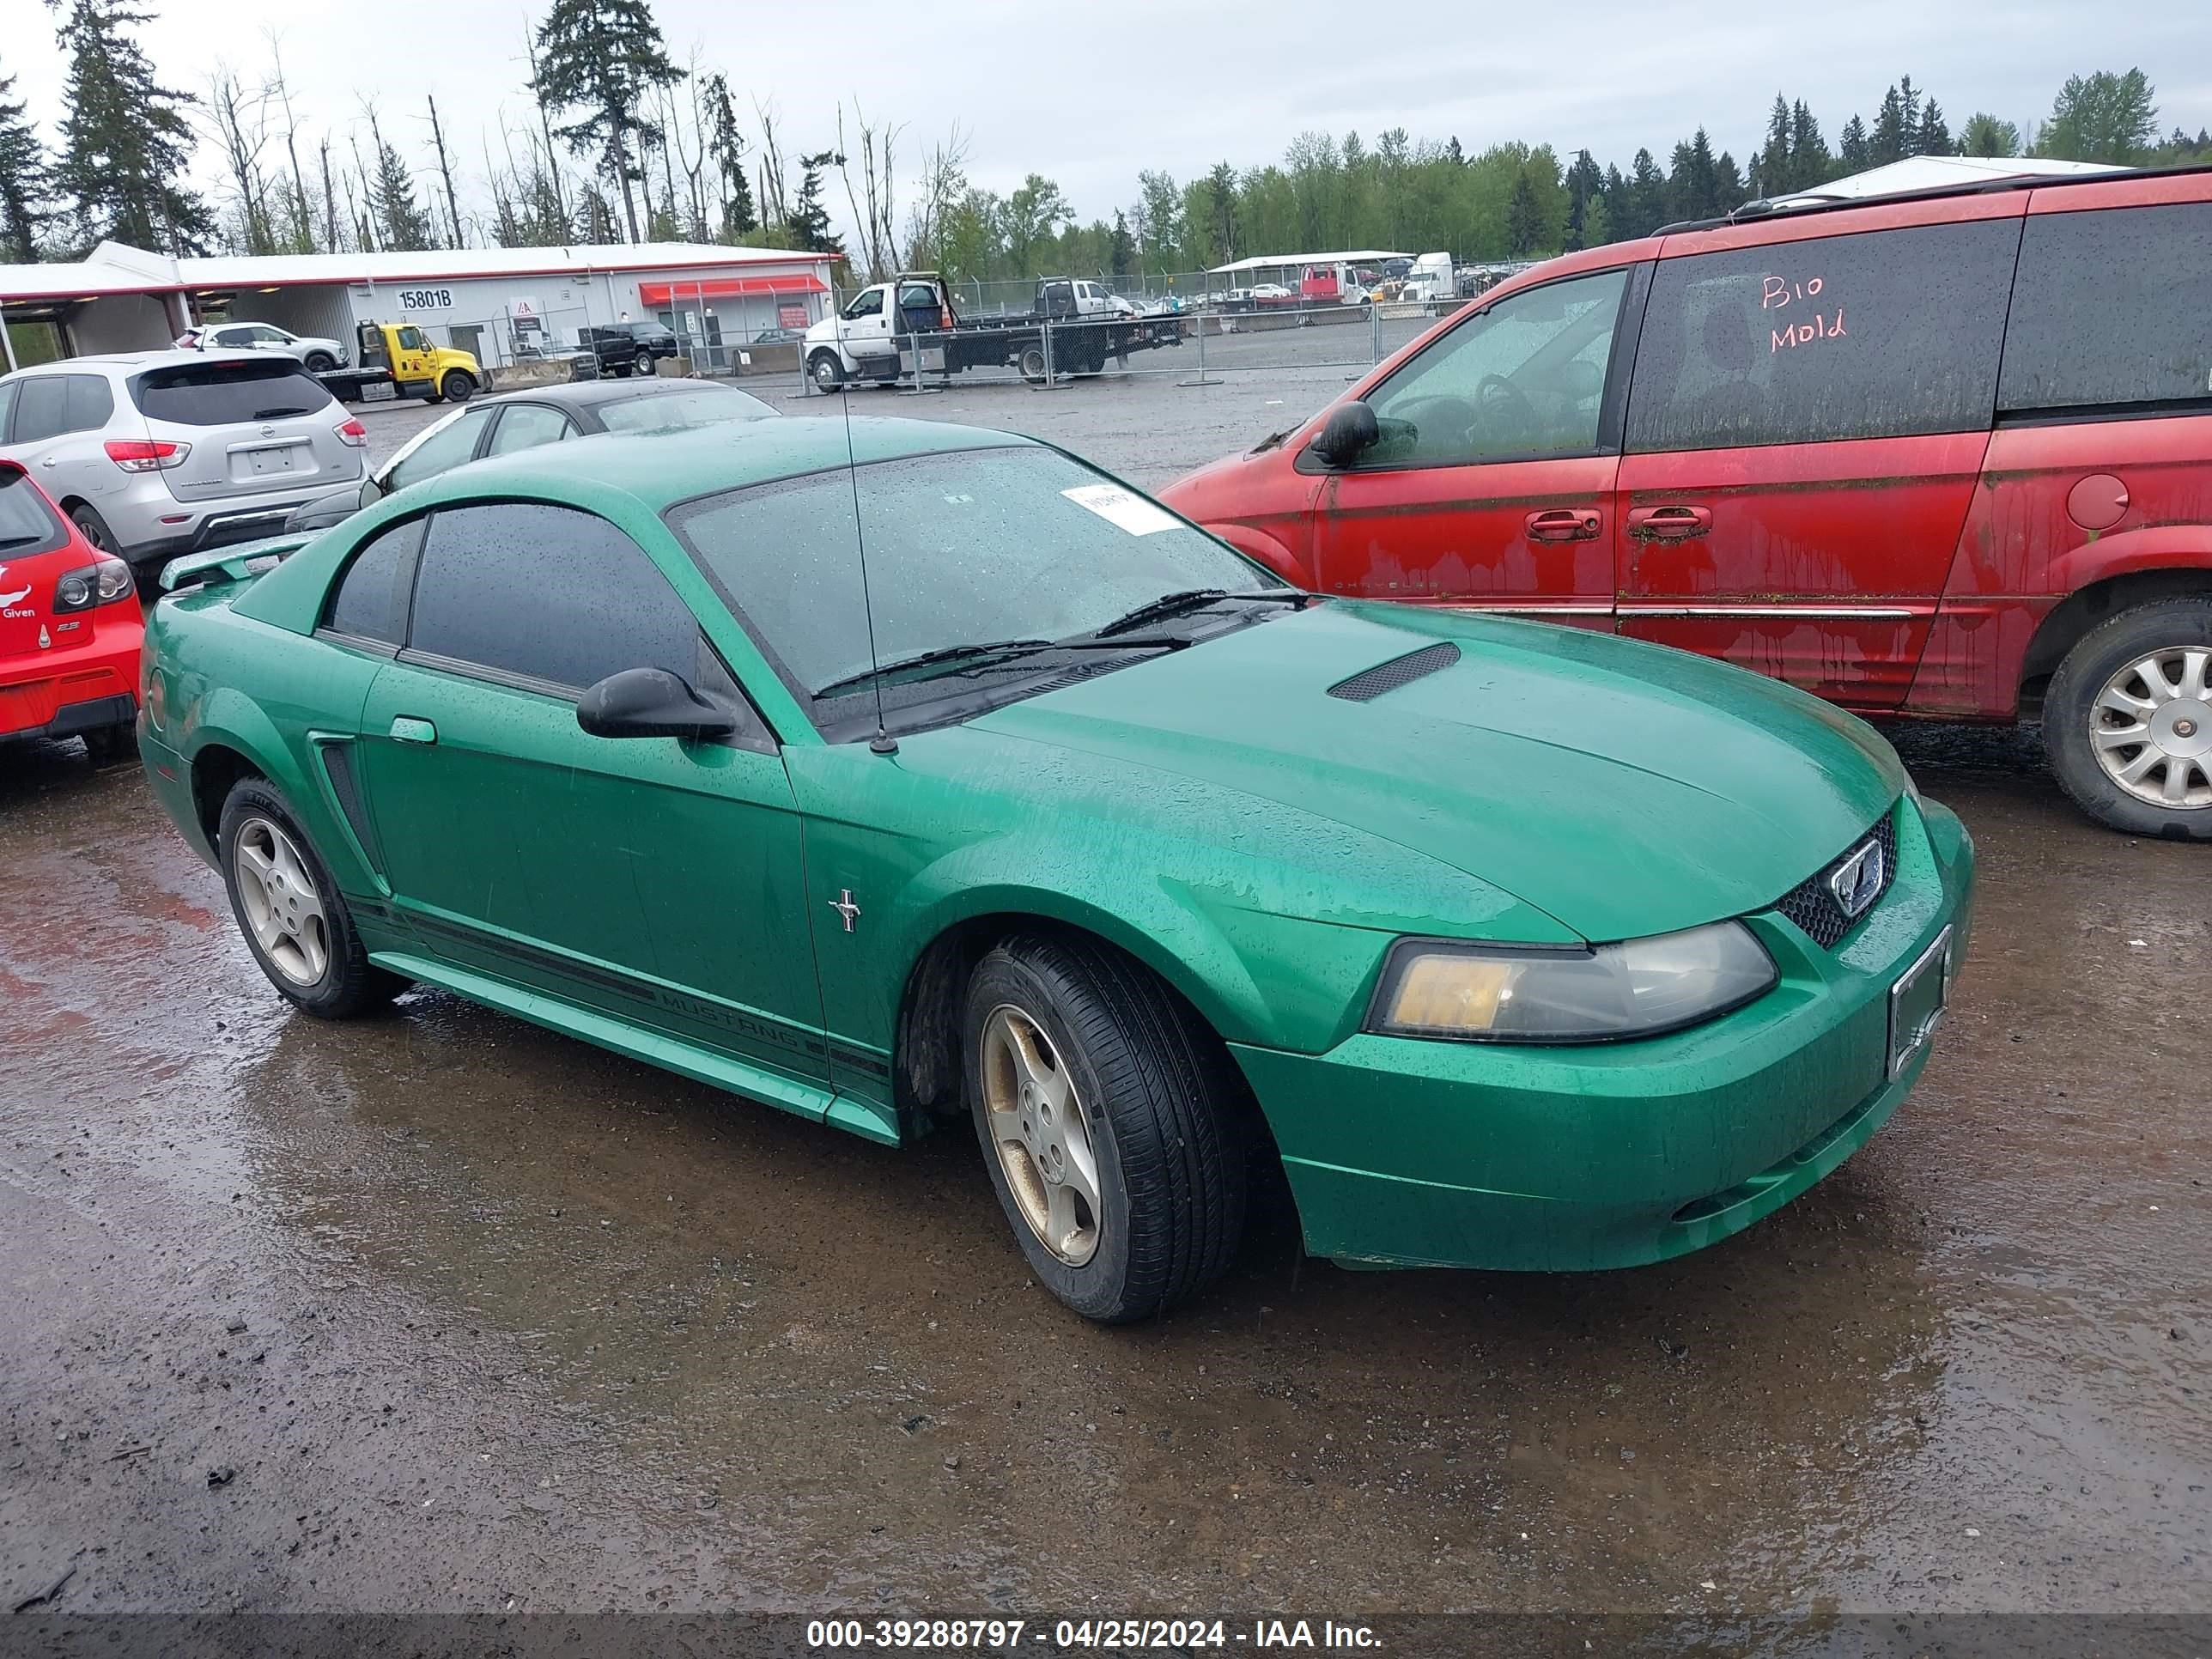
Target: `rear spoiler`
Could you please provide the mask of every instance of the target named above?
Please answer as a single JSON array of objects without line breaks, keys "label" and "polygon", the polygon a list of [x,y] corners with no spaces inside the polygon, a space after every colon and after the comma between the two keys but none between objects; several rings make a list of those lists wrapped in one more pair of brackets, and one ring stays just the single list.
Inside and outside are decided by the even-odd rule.
[{"label": "rear spoiler", "polygon": [[258,573],[252,568],[256,562],[279,562],[315,539],[313,533],[271,538],[187,556],[170,561],[162,570],[159,584],[165,592],[188,587],[247,580]]}]

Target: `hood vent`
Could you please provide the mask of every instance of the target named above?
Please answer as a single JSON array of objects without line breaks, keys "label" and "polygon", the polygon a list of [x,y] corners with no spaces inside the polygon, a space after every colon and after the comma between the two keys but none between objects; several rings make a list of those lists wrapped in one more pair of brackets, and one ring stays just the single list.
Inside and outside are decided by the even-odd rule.
[{"label": "hood vent", "polygon": [[1462,653],[1457,645],[1445,641],[1379,665],[1328,687],[1328,696],[1346,701],[1365,703],[1393,690],[1457,664]]}]

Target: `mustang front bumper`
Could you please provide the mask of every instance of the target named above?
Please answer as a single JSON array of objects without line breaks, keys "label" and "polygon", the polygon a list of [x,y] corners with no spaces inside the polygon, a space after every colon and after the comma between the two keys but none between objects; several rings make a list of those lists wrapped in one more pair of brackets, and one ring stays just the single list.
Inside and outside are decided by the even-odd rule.
[{"label": "mustang front bumper", "polygon": [[1421,1041],[1360,1033],[1322,1055],[1232,1046],[1273,1130],[1298,1205],[1309,1252],[1353,1264],[1570,1271],[1642,1265],[1696,1249],[1750,1225],[1818,1181],[1870,1139],[1917,1082],[1928,1058],[1925,1045],[1890,1077],[1890,988],[1949,927],[1954,968],[1963,960],[1970,913],[1973,848],[1957,817],[1937,805],[1905,801],[1898,809],[1898,870],[1889,890],[1833,951],[1822,950],[1777,912],[1747,918],[1783,974],[1776,989],[1735,1013],[1682,1032],[1624,1043],[1550,1048]]}]

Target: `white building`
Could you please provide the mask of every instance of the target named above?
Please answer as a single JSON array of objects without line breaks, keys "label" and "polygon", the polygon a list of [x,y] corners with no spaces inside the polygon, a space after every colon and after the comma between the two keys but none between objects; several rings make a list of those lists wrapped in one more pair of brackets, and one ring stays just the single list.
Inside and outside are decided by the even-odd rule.
[{"label": "white building", "polygon": [[[82,263],[0,266],[0,313],[9,325],[52,324],[64,356],[165,346],[196,320],[266,320],[301,334],[351,342],[356,323],[410,321],[494,368],[534,352],[573,344],[580,328],[622,320],[659,319],[720,364],[765,332],[803,329],[825,314],[830,263],[824,255],[690,244],[174,258],[105,241]],[[8,344],[6,368],[15,367],[15,349]]]}]

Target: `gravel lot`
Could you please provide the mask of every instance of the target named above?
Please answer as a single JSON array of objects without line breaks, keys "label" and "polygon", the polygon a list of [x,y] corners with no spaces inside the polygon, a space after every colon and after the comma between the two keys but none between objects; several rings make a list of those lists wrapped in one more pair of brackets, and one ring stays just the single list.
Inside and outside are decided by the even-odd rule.
[{"label": "gravel lot", "polygon": [[[1923,1086],[1869,1149],[1802,1201],[1705,1254],[1632,1273],[1588,1277],[1350,1273],[1298,1258],[1285,1218],[1259,1225],[1228,1279],[1166,1323],[1112,1332],[1080,1324],[1027,1282],[971,1144],[954,1134],[894,1154],[428,991],[386,1020],[334,1027],[289,1014],[252,967],[212,873],[161,819],[135,769],[93,770],[74,743],[1,757],[0,1282],[12,1312],[0,1374],[0,1588],[23,1637],[87,1611],[851,1608],[870,1613],[1299,1611],[1312,1618],[1458,1608],[1689,1611],[1733,1620],[1789,1610],[2148,1610],[2210,1613],[2212,1252],[2203,1062],[2212,1049],[2210,848],[2131,842],[2087,825],[2055,793],[2033,736],[1933,731],[1900,736],[1923,788],[1965,814],[1984,859],[1973,952]],[[1036,431],[1150,486],[1307,414],[1346,374],[1311,368],[1185,388],[1170,378],[854,395],[854,407]],[[371,412],[379,457],[436,410]],[[771,386],[792,412],[837,407]]]}]

